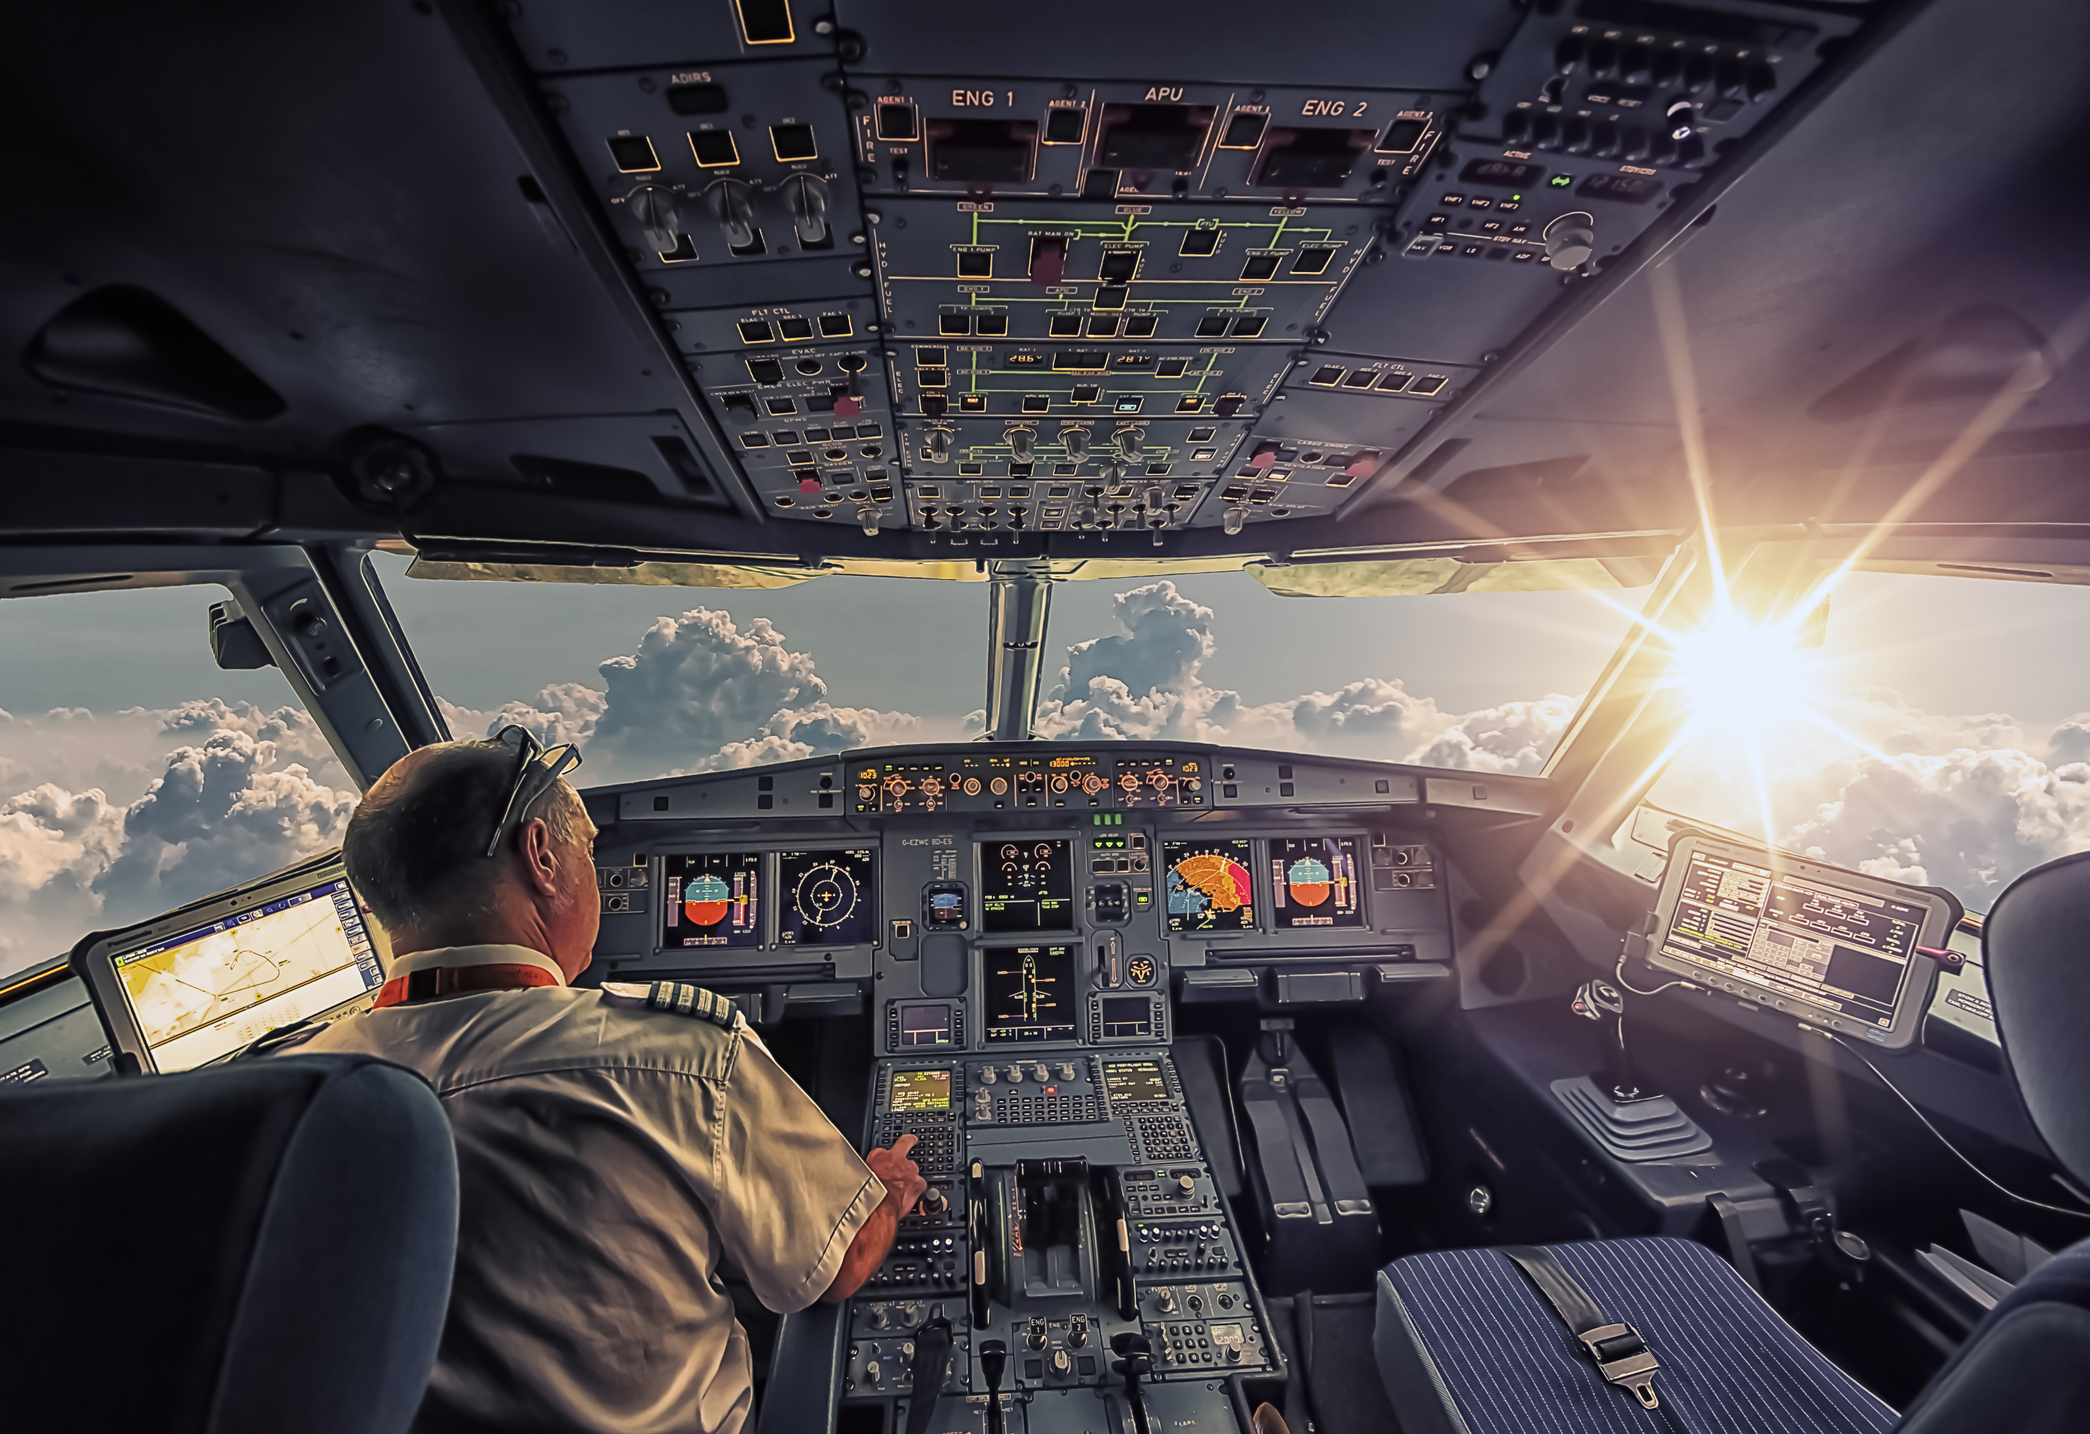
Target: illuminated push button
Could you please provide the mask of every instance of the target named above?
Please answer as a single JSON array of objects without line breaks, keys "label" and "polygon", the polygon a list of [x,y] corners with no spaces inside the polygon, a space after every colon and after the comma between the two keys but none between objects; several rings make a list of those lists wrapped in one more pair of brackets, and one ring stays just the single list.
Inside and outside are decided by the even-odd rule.
[{"label": "illuminated push button", "polygon": [[1353,456],[1343,470],[1346,477],[1357,478],[1370,476],[1377,468],[1381,455],[1376,451],[1362,451]]},{"label": "illuminated push button", "polygon": [[1258,469],[1267,469],[1275,463],[1280,446],[1274,442],[1265,442],[1257,445],[1246,462],[1248,467]]},{"label": "illuminated push button", "polygon": [[818,478],[808,477],[799,480],[799,488],[802,493],[815,494],[821,492],[821,484]]}]

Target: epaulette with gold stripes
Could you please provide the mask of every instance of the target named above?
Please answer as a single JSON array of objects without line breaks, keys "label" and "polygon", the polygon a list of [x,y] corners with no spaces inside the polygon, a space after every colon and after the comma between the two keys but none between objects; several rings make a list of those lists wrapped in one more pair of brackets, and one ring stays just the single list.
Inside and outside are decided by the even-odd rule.
[{"label": "epaulette with gold stripes", "polygon": [[740,1009],[729,999],[689,982],[657,981],[649,983],[623,982],[604,982],[601,988],[604,1001],[620,1007],[654,1009],[709,1021],[730,1031],[740,1022]]}]

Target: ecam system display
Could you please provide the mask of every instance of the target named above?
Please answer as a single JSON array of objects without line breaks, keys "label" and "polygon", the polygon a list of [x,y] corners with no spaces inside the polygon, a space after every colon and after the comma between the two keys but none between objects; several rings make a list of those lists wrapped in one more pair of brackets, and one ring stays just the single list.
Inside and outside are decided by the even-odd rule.
[{"label": "ecam system display", "polygon": [[988,1044],[1074,1040],[1076,1033],[1077,986],[1074,947],[1064,945],[1031,945],[988,948],[982,955],[986,1025],[985,1040]]},{"label": "ecam system display", "polygon": [[989,933],[1022,932],[1072,929],[1074,908],[1071,842],[1064,838],[994,841],[980,844],[980,875],[983,927]]}]

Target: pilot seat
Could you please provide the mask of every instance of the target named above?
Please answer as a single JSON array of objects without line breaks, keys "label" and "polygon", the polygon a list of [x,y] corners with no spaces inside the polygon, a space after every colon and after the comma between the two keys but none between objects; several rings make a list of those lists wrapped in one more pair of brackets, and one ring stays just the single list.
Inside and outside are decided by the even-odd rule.
[{"label": "pilot seat", "polygon": [[[1612,1434],[1640,1430],[1679,1434],[1962,1434],[2053,1434],[2090,1429],[2090,1239],[2074,1245],[2034,1272],[1997,1305],[1901,1416],[1824,1358],[1725,1262],[1695,1242],[1640,1236],[1560,1245],[1440,1251],[1398,1258],[1378,1274],[1375,1344],[1382,1379],[1405,1434]],[[2060,859],[2026,874],[2006,890],[1984,922],[1983,945],[1996,1022],[2032,1121],[2058,1160],[2078,1181],[2090,1181],[2090,974],[2082,933],[2090,929],[2090,852]]]}]

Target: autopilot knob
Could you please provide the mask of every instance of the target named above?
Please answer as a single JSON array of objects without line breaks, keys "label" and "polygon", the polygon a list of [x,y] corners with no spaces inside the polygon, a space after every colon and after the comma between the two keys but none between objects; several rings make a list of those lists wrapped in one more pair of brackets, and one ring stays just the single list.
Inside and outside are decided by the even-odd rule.
[{"label": "autopilot knob", "polygon": [[1079,464],[1088,458],[1090,449],[1090,437],[1087,429],[1070,426],[1062,427],[1058,435],[1068,461]]},{"label": "autopilot knob", "polygon": [[1557,217],[1542,232],[1549,264],[1556,269],[1568,270],[1579,268],[1593,256],[1595,247],[1594,220],[1590,214],[1578,211]]},{"label": "autopilot knob", "polygon": [[1048,1370],[1052,1375],[1062,1377],[1072,1372],[1072,1360],[1064,1348],[1055,1348],[1048,1357]]},{"label": "autopilot knob", "polygon": [[951,436],[948,430],[940,429],[931,429],[927,434],[925,442],[930,461],[941,464],[949,461],[950,455]]},{"label": "autopilot knob", "polygon": [[704,202],[718,223],[730,247],[742,250],[754,242],[753,191],[749,185],[739,180],[723,179],[715,182],[704,191]]},{"label": "autopilot knob", "polygon": [[1012,426],[1007,429],[1005,437],[1013,459],[1019,462],[1032,462],[1035,456],[1035,430],[1026,426]]},{"label": "autopilot knob", "polygon": [[626,208],[638,220],[646,240],[657,252],[668,253],[678,248],[681,223],[674,193],[663,186],[643,185],[633,190],[626,198]]},{"label": "autopilot knob", "polygon": [[817,246],[825,245],[829,237],[827,187],[822,181],[810,175],[798,174],[787,179],[783,186],[786,203],[792,215],[797,236],[802,246]]}]

